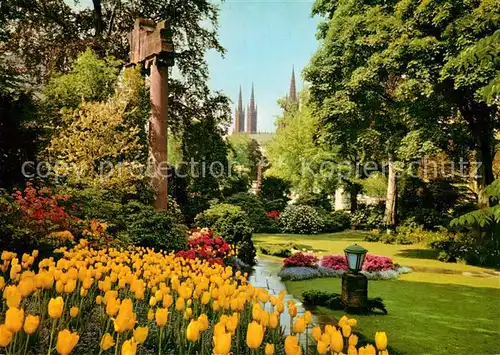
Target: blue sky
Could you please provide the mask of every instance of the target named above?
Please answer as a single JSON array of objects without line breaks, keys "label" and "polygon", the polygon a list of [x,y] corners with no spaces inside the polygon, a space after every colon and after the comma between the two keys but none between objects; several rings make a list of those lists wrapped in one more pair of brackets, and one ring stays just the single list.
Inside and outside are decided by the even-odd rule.
[{"label": "blue sky", "polygon": [[[255,94],[258,107],[258,118],[257,127],[259,131],[274,131],[274,118],[282,112],[276,101],[288,93],[292,66],[295,66],[298,91],[302,88],[301,72],[318,45],[315,35],[319,18],[311,18],[310,14],[313,0],[228,0],[227,1],[213,0],[220,4],[220,14],[219,31],[221,44],[226,48],[227,52],[224,58],[214,52],[206,53],[210,71],[210,87],[214,90],[221,90],[237,104],[238,86],[242,86],[245,107],[249,100],[252,82],[255,86]],[[80,0],[80,7],[91,7],[91,0]],[[234,116],[234,103],[232,108]]]},{"label": "blue sky", "polygon": [[233,115],[240,84],[242,85],[244,105],[249,101],[252,82],[255,86],[255,95],[258,108],[258,119],[257,126],[259,131],[274,131],[274,117],[282,113],[276,101],[288,93],[291,72],[293,64],[295,68],[298,90],[303,86],[300,73],[318,46],[315,34],[319,18],[311,18],[310,14],[313,1],[296,1],[291,0],[269,1],[228,0],[221,4],[220,21],[220,41],[227,51],[224,58],[213,52],[207,54],[211,76],[210,87],[214,90],[221,90],[233,100]]}]

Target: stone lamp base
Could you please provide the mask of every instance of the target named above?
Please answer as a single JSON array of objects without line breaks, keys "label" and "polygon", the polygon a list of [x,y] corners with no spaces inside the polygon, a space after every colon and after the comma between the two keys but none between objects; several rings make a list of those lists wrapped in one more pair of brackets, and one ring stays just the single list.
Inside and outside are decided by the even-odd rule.
[{"label": "stone lamp base", "polygon": [[348,312],[353,313],[363,313],[367,311],[368,291],[368,280],[366,276],[362,274],[356,274],[349,272],[345,272],[342,277],[342,289],[341,300],[343,304],[346,308]]}]

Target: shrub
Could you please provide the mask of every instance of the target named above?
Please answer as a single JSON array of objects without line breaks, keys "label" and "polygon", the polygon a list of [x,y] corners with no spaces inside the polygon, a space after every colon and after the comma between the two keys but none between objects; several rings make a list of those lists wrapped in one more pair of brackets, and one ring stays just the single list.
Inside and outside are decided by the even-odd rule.
[{"label": "shrub", "polygon": [[324,223],[320,215],[316,209],[310,206],[302,205],[289,205],[280,216],[280,224],[282,233],[307,234],[316,234],[324,230]]},{"label": "shrub", "polygon": [[307,254],[301,253],[299,252],[285,259],[283,263],[285,268],[290,267],[295,267],[299,266],[315,268],[317,267],[318,258],[315,255],[311,254]]},{"label": "shrub", "polygon": [[181,250],[175,255],[190,259],[200,258],[199,259],[208,261],[210,263],[215,263],[223,265],[227,262],[227,259],[233,255],[233,251],[230,245],[222,238],[218,236],[214,236],[213,232],[205,229],[200,231],[193,232],[188,243],[188,250]]},{"label": "shrub", "polygon": [[290,184],[286,181],[280,178],[274,177],[264,177],[262,180],[258,195],[267,211],[274,210],[283,211],[287,205],[290,199],[288,196],[290,195]]},{"label": "shrub", "polygon": [[324,193],[320,194],[301,194],[294,202],[294,204],[299,205],[305,205],[320,208],[330,212],[332,209],[331,199]]},{"label": "shrub", "polygon": [[269,255],[278,257],[282,257],[286,258],[292,256],[292,254],[291,249],[294,248],[294,244],[279,245],[271,244],[259,244],[259,248],[261,253],[265,255]]},{"label": "shrub", "polygon": [[446,229],[442,227],[435,231],[424,230],[423,226],[418,225],[411,220],[396,228],[396,231],[389,231],[373,230],[369,235],[365,237],[365,241],[378,242],[382,242],[388,244],[400,244],[404,245],[424,242],[427,243],[433,240],[439,239],[449,233]]},{"label": "shrub", "polygon": [[[364,263],[362,267],[362,271],[371,272],[393,270],[397,269],[391,258],[388,257],[369,254],[367,254]],[[348,266],[347,261],[344,255],[326,255],[321,258],[320,262],[320,266],[337,270],[347,270]]]},{"label": "shrub", "polygon": [[247,193],[237,193],[227,198],[226,201],[229,204],[241,207],[246,214],[255,232],[263,232],[268,231],[268,227],[273,221],[266,215],[266,211],[262,202],[254,195]]},{"label": "shrub", "polygon": [[321,258],[320,262],[320,266],[336,270],[346,270],[348,269],[348,265],[345,256],[341,255],[326,255]]},{"label": "shrub", "polygon": [[369,229],[379,228],[383,226],[383,219],[385,207],[382,203],[377,205],[370,205],[372,206],[360,205],[358,206],[358,210],[351,214],[351,222],[352,226],[358,229]]},{"label": "shrub", "polygon": [[395,269],[395,266],[391,258],[383,256],[379,256],[370,254],[367,254],[362,268],[363,271],[370,272],[382,271],[391,270]]},{"label": "shrub", "polygon": [[118,232],[119,239],[125,242],[129,242],[141,246],[148,247],[170,251],[176,251],[185,249],[187,245],[187,227],[179,222],[176,212],[171,212],[170,210],[158,212],[151,206],[135,201],[126,204],[123,208],[123,222],[126,226],[125,230]]},{"label": "shrub", "polygon": [[333,212],[329,212],[321,208],[315,208],[318,212],[323,220],[324,226],[323,232],[330,233],[339,232],[351,227],[351,222],[349,214],[345,212],[339,211]]},{"label": "shrub", "polygon": [[196,216],[195,221],[197,227],[207,227],[211,229],[217,234],[222,236],[228,243],[236,245],[239,251],[238,255],[246,264],[253,265],[255,262],[256,251],[251,238],[253,230],[250,222],[241,207],[228,204],[217,204],[200,214]]}]

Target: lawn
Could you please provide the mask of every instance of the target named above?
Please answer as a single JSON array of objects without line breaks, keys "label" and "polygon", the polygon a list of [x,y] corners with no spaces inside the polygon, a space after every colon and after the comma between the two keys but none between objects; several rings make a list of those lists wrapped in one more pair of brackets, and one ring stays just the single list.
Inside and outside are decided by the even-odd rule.
[{"label": "lawn", "polygon": [[[434,252],[423,245],[392,245],[363,242],[363,232],[347,231],[340,233],[309,236],[287,235],[255,235],[256,244],[264,243],[282,244],[293,242],[310,249],[317,250],[316,254],[342,253],[343,248],[355,242],[361,244],[374,254],[390,256],[398,263],[418,269],[420,271],[401,276],[399,280],[387,281],[369,281],[369,297],[382,297],[389,311],[388,315],[357,316],[359,323],[359,332],[369,337],[373,336],[376,331],[383,330],[387,332],[392,349],[399,354],[494,354],[500,353],[500,278],[472,276],[462,273],[492,273],[492,270],[461,264],[444,263],[436,260]],[[308,281],[286,282],[287,289],[299,299],[305,290],[320,290],[340,293],[340,279],[317,279]],[[340,317],[344,312],[321,309],[321,311]]]}]

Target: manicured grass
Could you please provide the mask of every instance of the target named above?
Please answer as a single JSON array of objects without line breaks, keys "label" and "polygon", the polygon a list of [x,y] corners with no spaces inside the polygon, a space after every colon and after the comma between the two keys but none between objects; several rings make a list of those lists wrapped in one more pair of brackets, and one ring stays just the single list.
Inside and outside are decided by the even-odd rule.
[{"label": "manicured grass", "polygon": [[462,272],[479,273],[486,272],[491,274],[494,270],[458,263],[447,263],[437,260],[437,253],[423,244],[405,245],[396,245],[364,241],[365,232],[355,231],[345,231],[339,233],[311,235],[256,234],[254,236],[257,247],[259,243],[278,244],[296,243],[308,250],[314,250],[317,255],[334,254],[344,254],[343,249],[350,244],[357,243],[368,249],[369,253],[391,257],[396,263],[414,268],[414,272],[400,276],[401,280],[444,284],[442,283],[459,284],[471,286],[500,288],[500,277],[480,277],[464,276]]},{"label": "manicured grass", "polygon": [[[497,354],[500,350],[500,289],[473,287],[458,285],[443,285],[421,282],[399,281],[369,281],[369,297],[382,297],[389,311],[388,315],[355,316],[358,320],[358,331],[372,340],[376,331],[386,331],[392,348],[399,354]],[[340,279],[332,278],[290,282],[285,282],[288,292],[299,298],[305,290],[319,290],[340,293]],[[334,315],[339,319],[344,312],[328,310],[322,307],[321,312]]]},{"label": "manicured grass", "polygon": [[[397,354],[500,354],[500,277],[483,277],[478,275],[493,275],[494,270],[462,264],[441,262],[436,259],[437,253],[423,244],[411,245],[391,245],[364,241],[365,232],[347,231],[341,233],[313,235],[271,235],[257,234],[253,237],[256,243],[279,244],[295,243],[308,250],[313,250],[317,255],[332,254],[342,254],[345,247],[354,243],[361,244],[373,254],[388,256],[398,263],[415,269],[411,274],[400,275],[397,281],[369,281],[369,297],[382,297],[389,311],[388,315],[357,316],[359,326],[357,330],[366,337],[373,338],[376,331],[387,331],[389,338],[389,343]],[[340,278],[285,282],[288,292],[300,299],[305,290],[319,290],[340,293]],[[344,312],[320,308],[321,313],[333,314],[339,319]]]}]

